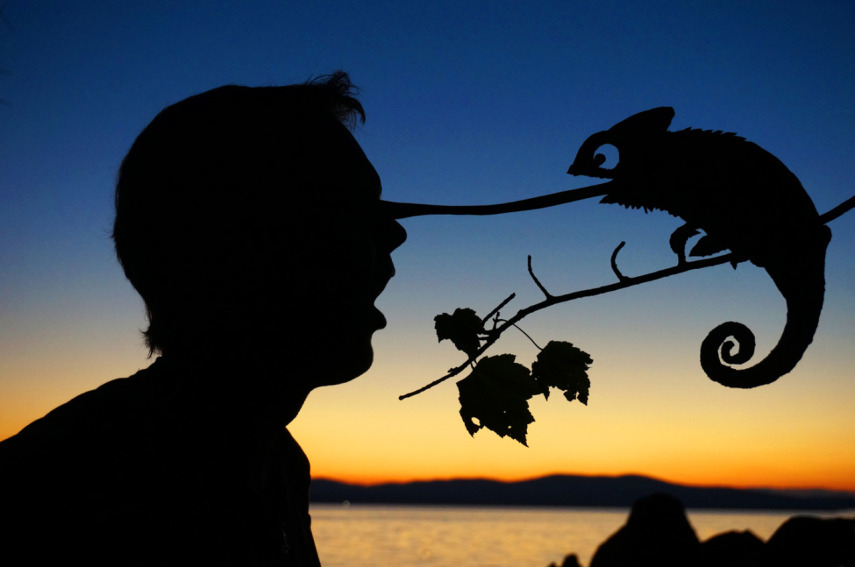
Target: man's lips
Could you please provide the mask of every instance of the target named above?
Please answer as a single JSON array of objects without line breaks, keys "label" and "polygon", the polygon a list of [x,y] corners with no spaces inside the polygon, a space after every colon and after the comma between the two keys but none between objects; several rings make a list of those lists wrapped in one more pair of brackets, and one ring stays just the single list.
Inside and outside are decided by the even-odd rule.
[{"label": "man's lips", "polygon": [[375,301],[382,293],[385,289],[388,283],[395,274],[396,272],[393,264],[390,259],[388,263],[388,268],[384,272],[378,279],[378,285],[374,297]]},{"label": "man's lips", "polygon": [[[388,267],[383,275],[379,279],[377,289],[374,296],[375,302],[385,289],[388,283],[395,274],[395,269],[393,264],[390,259],[388,263]],[[373,311],[376,316],[376,324],[378,329],[382,329],[386,327],[387,322],[385,316],[377,307],[372,304]]]}]

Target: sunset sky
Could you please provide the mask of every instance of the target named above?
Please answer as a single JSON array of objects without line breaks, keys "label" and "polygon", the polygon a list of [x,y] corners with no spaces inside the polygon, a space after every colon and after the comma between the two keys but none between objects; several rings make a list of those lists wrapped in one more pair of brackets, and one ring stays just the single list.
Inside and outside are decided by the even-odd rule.
[{"label": "sunset sky", "polygon": [[[855,194],[855,7],[852,1],[593,2],[155,1],[80,2],[8,0],[0,24],[0,440],[81,392],[150,365],[139,330],[145,326],[143,306],[115,260],[110,239],[113,187],[120,161],[141,129],[166,105],[221,84],[284,85],[343,68],[359,86],[368,119],[354,134],[381,175],[386,199],[447,204],[476,204],[514,200],[591,184],[565,174],[583,140],[636,112],[660,105],[676,108],[671,130],[693,127],[736,132],[772,152],[798,176],[822,213]],[[513,291],[518,297],[502,312],[508,315],[542,298],[525,269],[529,253],[540,281],[555,294],[612,283],[609,256],[620,241],[628,242],[617,259],[624,274],[636,275],[674,264],[667,237],[682,222],[664,213],[650,214],[592,202],[497,217],[434,217],[405,220],[410,240],[393,255],[398,272],[379,301],[389,326],[375,336],[376,365],[353,383],[315,391],[290,429],[311,458],[314,476],[362,482],[459,477],[518,479],[554,473],[607,474],[641,473],[676,482],[746,486],[855,488],[855,211],[834,221],[827,259],[825,307],[816,338],[797,369],[771,385],[748,391],[728,390],[704,377],[697,352],[706,333],[722,321],[739,320],[756,332],[759,357],[776,343],[785,320],[785,304],[766,273],[749,265],[721,266],[551,308],[523,320],[521,327],[542,345],[552,339],[570,341],[593,355],[589,406],[554,396],[533,401],[528,448],[484,430],[472,438],[461,423],[454,379],[404,402],[396,398],[438,377],[463,360],[448,342],[437,343],[432,317],[465,306],[485,314]],[[509,333],[492,349],[530,364],[537,352],[521,333]]]}]

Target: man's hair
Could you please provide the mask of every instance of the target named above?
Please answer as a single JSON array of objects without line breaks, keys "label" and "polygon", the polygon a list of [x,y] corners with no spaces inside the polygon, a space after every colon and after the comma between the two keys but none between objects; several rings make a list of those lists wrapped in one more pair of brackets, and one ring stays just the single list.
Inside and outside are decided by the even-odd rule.
[{"label": "man's hair", "polygon": [[[118,259],[127,277],[144,300],[150,326],[143,332],[150,354],[172,349],[186,340],[186,318],[208,317],[203,310],[215,311],[228,303],[228,290],[207,293],[235,274],[253,244],[273,238],[274,224],[288,223],[288,214],[299,215],[299,203],[311,184],[313,156],[307,142],[333,120],[352,128],[358,120],[365,121],[364,111],[347,74],[340,71],[299,84],[276,87],[223,86],[183,100],[162,110],[137,138],[121,165],[115,195],[116,215],[112,234]],[[296,206],[289,211],[271,211],[280,200]]]}]

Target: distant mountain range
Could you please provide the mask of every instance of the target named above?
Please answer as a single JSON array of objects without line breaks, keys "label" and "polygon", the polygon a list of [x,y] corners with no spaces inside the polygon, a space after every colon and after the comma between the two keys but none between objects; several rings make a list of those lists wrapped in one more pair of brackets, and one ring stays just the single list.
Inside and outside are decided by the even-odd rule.
[{"label": "distant mountain range", "polygon": [[613,477],[591,476],[555,475],[535,479],[513,482],[473,479],[430,481],[362,486],[321,479],[313,480],[311,493],[313,502],[395,504],[494,506],[577,507],[613,507],[628,508],[639,498],[653,493],[664,492],[679,498],[687,508],[704,509],[830,510],[855,509],[855,494],[822,490],[803,491],[797,490],[744,489],[679,485],[642,476],[630,475]]}]

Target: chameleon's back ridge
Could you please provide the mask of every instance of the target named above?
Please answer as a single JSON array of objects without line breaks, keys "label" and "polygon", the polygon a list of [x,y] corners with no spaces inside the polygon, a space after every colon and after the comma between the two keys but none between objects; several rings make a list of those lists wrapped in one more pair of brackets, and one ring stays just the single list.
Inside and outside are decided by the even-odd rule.
[{"label": "chameleon's back ridge", "polygon": [[[703,230],[703,234],[687,255],[707,256],[729,250],[734,254],[734,264],[748,260],[767,271],[787,303],[787,323],[777,344],[763,360],[742,369],[730,365],[749,363],[754,353],[754,335],[743,323],[726,322],[711,331],[701,345],[700,362],[708,377],[728,387],[750,388],[770,383],[794,369],[813,339],[823,305],[825,254],[832,233],[822,222],[811,199],[795,175],[772,154],[732,133],[693,129],[667,131],[675,112],[669,107],[660,107],[636,114],[605,131],[591,135],[582,145],[568,173],[614,180],[602,201],[645,210],[663,210],[686,221],[670,238],[679,263],[686,262],[686,241]],[[596,151],[606,144],[616,147],[620,158],[613,168],[604,168],[605,158]]]}]

